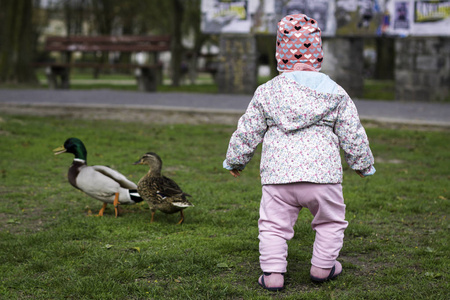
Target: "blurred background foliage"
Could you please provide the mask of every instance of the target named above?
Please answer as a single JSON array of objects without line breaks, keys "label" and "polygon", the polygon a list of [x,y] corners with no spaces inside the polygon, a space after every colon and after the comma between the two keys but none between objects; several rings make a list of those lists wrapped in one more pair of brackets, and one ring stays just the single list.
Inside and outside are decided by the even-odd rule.
[{"label": "blurred background foliage", "polygon": [[[212,38],[202,34],[200,30],[200,21],[201,17],[200,6],[201,0],[171,0],[167,1],[151,0],[40,0],[0,0],[0,21],[2,25],[0,29],[0,82],[27,83],[37,82],[34,71],[31,66],[33,61],[44,59],[39,55],[46,55],[39,52],[42,39],[50,25],[50,20],[60,20],[65,28],[60,28],[65,36],[76,35],[171,35],[172,39],[171,57],[172,81],[174,85],[178,85],[179,81],[177,69],[181,68],[183,58],[187,52],[182,42],[183,37],[189,37],[192,42],[190,49],[191,53],[197,53],[207,38]],[[194,60],[196,55],[190,55]]]},{"label": "blurred background foliage", "polygon": [[[177,90],[188,81],[190,85],[198,85],[201,80],[200,72],[208,72],[212,77],[211,88],[216,90],[215,75],[218,67],[217,57],[219,50],[219,36],[201,33],[201,0],[126,0],[0,0],[0,61],[0,87],[42,87],[42,79],[45,75],[43,69],[37,69],[32,65],[36,62],[50,62],[54,59],[48,51],[44,51],[45,37],[50,35],[71,36],[122,35],[171,35],[171,49],[165,58],[165,76],[171,84],[163,87]],[[395,52],[393,39],[385,38],[365,38],[364,43],[364,64],[365,93],[364,98],[390,100],[394,100],[394,62]],[[266,70],[259,75],[258,80],[263,82],[277,75],[274,44],[275,36],[264,34],[256,35],[258,58],[258,64]],[[103,63],[108,61],[108,53],[88,54],[83,53],[82,60],[87,61],[97,60]],[[118,55],[118,63],[132,63],[132,53],[123,52]],[[74,61],[74,55],[68,54],[68,61]],[[71,75],[77,75],[80,70],[73,70]],[[122,75],[118,74],[103,73],[107,75]],[[131,69],[126,75],[131,77]]]}]

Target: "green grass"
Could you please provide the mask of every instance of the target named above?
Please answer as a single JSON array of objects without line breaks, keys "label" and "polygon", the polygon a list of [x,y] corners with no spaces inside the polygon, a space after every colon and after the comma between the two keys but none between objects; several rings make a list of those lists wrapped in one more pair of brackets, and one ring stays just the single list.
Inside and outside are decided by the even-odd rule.
[{"label": "green grass", "polygon": [[[101,73],[97,79],[94,78],[92,72],[82,71],[77,71],[77,70],[71,74],[71,81],[70,88],[76,90],[84,90],[107,89],[116,90],[137,91],[138,89],[135,78],[132,74],[116,73]],[[182,81],[180,86],[175,87],[170,84],[170,78],[166,77],[164,78],[166,82],[164,84],[158,85],[157,90],[159,92],[177,92],[210,93],[217,93],[218,89],[210,74],[204,73],[200,73],[197,78],[197,82],[193,86],[186,78]],[[48,86],[45,74],[41,69],[36,72],[40,84],[36,86],[20,86],[12,84],[7,85],[3,85],[3,88],[48,88]]]},{"label": "green grass", "polygon": [[[93,79],[92,72],[76,72],[71,75],[71,89],[101,89],[124,90],[137,91],[137,86],[133,75],[121,74],[100,74],[99,80]],[[395,82],[392,80],[364,80],[363,99],[378,100],[395,100]],[[160,92],[184,92],[207,93],[217,93],[218,89],[212,78],[209,74],[199,74],[197,85],[183,84],[175,88],[169,84],[159,85],[157,89]],[[47,88],[46,77],[42,70],[36,72],[42,88]],[[265,76],[258,78],[258,85],[263,84],[272,78]],[[121,80],[125,84],[117,84],[112,82],[108,83],[108,80],[116,81]],[[3,86],[9,88],[18,88],[13,85],[11,86]]]},{"label": "green grass", "polygon": [[376,100],[395,100],[395,80],[367,80],[367,78],[364,82],[363,99]]},{"label": "green grass", "polygon": [[[259,151],[238,181],[220,167],[234,126],[216,125],[166,125],[77,120],[63,118],[0,115],[0,299],[272,299],[449,299],[449,203],[450,137],[447,131],[427,131],[366,128],[377,160],[375,176],[361,179],[345,166],[344,189],[349,224],[340,258],[345,272],[337,280],[320,285],[312,284],[308,278],[314,233],[310,226],[311,217],[308,211],[302,211],[295,227],[296,234],[289,244],[288,270],[285,291],[275,294],[262,289],[255,283],[259,275],[257,227],[260,193],[259,165]],[[182,226],[176,225],[179,216],[156,212],[155,223],[150,223],[150,212],[146,204],[123,206],[125,211],[117,220],[110,205],[102,217],[89,217],[100,209],[102,204],[70,186],[65,175],[73,157],[68,154],[54,156],[51,150],[73,136],[83,139],[88,151],[88,163],[108,165],[118,170],[135,182],[147,172],[146,166],[131,165],[146,151],[158,152],[164,161],[163,173],[176,180],[185,191],[192,194],[195,207],[185,210],[185,222]]]}]

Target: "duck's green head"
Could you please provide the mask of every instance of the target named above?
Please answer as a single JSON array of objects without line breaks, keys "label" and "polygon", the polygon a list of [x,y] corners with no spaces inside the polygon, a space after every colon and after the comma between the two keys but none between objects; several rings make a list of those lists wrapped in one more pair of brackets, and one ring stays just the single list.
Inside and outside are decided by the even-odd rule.
[{"label": "duck's green head", "polygon": [[144,154],[139,160],[134,163],[135,165],[142,164],[140,165],[145,164],[149,165],[151,171],[160,172],[162,167],[162,162],[161,158],[155,153],[153,152],[149,152],[145,154]]},{"label": "duck's green head", "polygon": [[87,151],[82,141],[77,138],[70,138],[65,141],[64,145],[53,150],[54,154],[57,155],[63,153],[70,153],[74,154],[75,158],[81,159],[86,161],[87,159]]}]

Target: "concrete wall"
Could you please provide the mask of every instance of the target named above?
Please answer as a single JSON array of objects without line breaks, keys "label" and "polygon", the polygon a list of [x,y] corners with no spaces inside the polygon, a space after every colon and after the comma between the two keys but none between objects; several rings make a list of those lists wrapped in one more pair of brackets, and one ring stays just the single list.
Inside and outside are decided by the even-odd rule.
[{"label": "concrete wall", "polygon": [[323,39],[323,44],[324,58],[321,71],[326,74],[344,88],[351,97],[356,98],[361,98],[363,95],[363,90],[364,84],[363,75],[364,61],[363,54],[364,42],[362,38],[327,37]]},{"label": "concrete wall", "polygon": [[[395,38],[395,94],[396,100],[407,101],[450,101],[449,89],[450,85],[450,37],[408,37],[408,38]],[[258,59],[255,37],[251,35],[241,34],[237,35],[223,34],[220,38],[220,61],[217,79],[219,93],[232,94],[253,94],[257,86],[257,79]],[[321,72],[325,73],[343,87],[352,98],[363,98],[364,80],[363,74],[364,66],[364,37],[323,37],[324,59]]]},{"label": "concrete wall", "polygon": [[395,47],[396,51],[395,72],[396,100],[413,101],[440,101],[449,100],[450,96],[449,92],[450,82],[450,37],[409,37],[395,40]]}]

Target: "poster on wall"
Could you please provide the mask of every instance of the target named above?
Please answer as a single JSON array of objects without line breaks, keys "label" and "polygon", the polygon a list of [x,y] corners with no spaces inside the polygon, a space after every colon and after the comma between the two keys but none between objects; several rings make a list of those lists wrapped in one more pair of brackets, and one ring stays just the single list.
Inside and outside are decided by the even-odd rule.
[{"label": "poster on wall", "polygon": [[201,4],[202,16],[202,32],[211,34],[234,33],[276,34],[276,23],[287,14],[303,13],[315,19],[322,30],[322,36],[378,36],[382,35],[401,36],[425,36],[429,35],[442,36],[450,36],[450,0],[430,0],[426,1],[412,0],[317,0],[313,1],[303,0],[202,0]]},{"label": "poster on wall", "polygon": [[450,36],[450,0],[430,1],[404,0],[402,1],[389,1],[387,8],[390,15],[391,21],[385,33],[389,35],[402,36]]},{"label": "poster on wall", "polygon": [[249,33],[251,30],[251,22],[248,10],[248,0],[203,0],[201,5],[202,13],[202,31],[205,33]]},{"label": "poster on wall", "polygon": [[394,15],[393,19],[394,23],[394,29],[398,30],[403,29],[408,30],[410,27],[410,21],[408,16],[409,6],[410,3],[406,2],[396,2],[395,5]]},{"label": "poster on wall", "polygon": [[319,26],[322,31],[322,35],[327,36],[331,36],[335,34],[336,28],[334,20],[334,8],[335,6],[334,1],[322,0],[311,1],[303,0],[291,0],[289,1],[285,1],[284,5],[278,7],[278,11],[280,19],[285,16],[291,14],[298,14],[300,13],[305,14],[314,19],[318,22]]},{"label": "poster on wall", "polygon": [[321,28],[324,35],[334,35],[335,31],[334,14],[334,1],[326,0],[306,1],[308,0],[206,0],[202,0],[202,31],[205,33],[241,33],[276,34],[277,24],[285,15],[299,13],[303,13],[317,20]]},{"label": "poster on wall", "polygon": [[[421,23],[438,22],[446,20],[450,17],[450,1],[415,1],[414,6],[414,23]],[[450,28],[446,29],[450,30]]]},{"label": "poster on wall", "polygon": [[285,16],[291,14],[303,13],[315,19],[318,23],[322,31],[322,36],[333,36],[337,34],[350,35],[360,34],[364,35],[368,34],[373,35],[376,33],[380,14],[379,3],[384,3],[385,0],[317,0],[313,1],[307,0],[202,0],[202,32],[215,34],[224,33],[241,33],[276,34],[277,23]]},{"label": "poster on wall", "polygon": [[383,9],[385,1],[381,0],[336,0],[336,8],[335,15],[337,26],[336,35],[345,36],[351,35],[354,36],[371,36],[378,35],[380,31],[380,26],[382,22],[384,11]]}]

